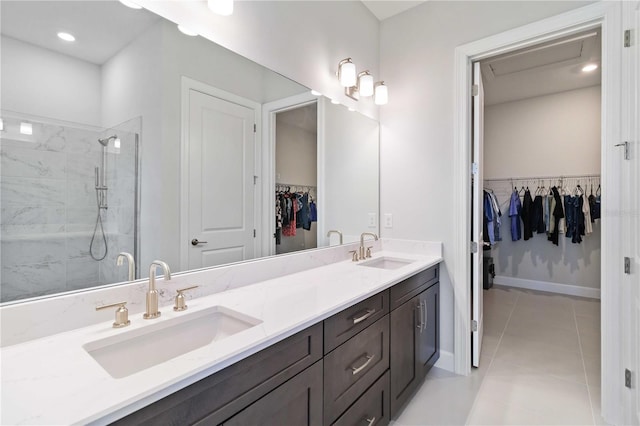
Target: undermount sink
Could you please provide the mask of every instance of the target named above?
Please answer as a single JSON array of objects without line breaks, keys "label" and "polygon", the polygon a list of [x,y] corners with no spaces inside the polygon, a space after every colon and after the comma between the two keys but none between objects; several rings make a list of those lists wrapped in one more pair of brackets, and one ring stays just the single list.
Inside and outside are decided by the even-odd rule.
[{"label": "undermount sink", "polygon": [[360,266],[364,266],[377,268],[391,270],[400,268],[414,262],[414,260],[405,259],[390,257],[383,257],[377,258],[357,264]]},{"label": "undermount sink", "polygon": [[207,345],[213,342],[221,340],[262,323],[260,320],[222,306],[215,306],[204,310],[191,313],[134,330],[126,331],[116,335],[87,343],[83,347],[100,365],[107,372],[114,378],[122,378],[162,363]]}]

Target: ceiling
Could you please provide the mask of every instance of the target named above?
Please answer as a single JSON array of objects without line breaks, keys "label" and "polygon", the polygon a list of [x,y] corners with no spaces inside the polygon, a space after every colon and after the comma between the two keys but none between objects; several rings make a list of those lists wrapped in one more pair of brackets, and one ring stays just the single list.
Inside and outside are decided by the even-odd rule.
[{"label": "ceiling", "polygon": [[317,103],[314,103],[275,114],[278,123],[282,123],[291,126],[296,127],[311,133],[317,133]]},{"label": "ceiling", "polygon": [[[116,1],[15,1],[1,0],[0,5],[0,27],[2,35],[10,37],[96,64],[101,65],[161,18],[145,10],[135,10],[127,7]],[[69,32],[76,37],[76,41],[72,43],[62,41],[55,35],[61,31]]]},{"label": "ceiling", "polygon": [[388,0],[361,0],[364,5],[381,21],[419,5],[423,3],[426,0],[420,1]]},{"label": "ceiling", "polygon": [[490,105],[524,99],[598,85],[601,80],[601,68],[589,73],[582,72],[583,66],[589,63],[601,64],[601,34],[599,29],[573,35],[484,60],[481,64],[485,96],[485,105]]}]

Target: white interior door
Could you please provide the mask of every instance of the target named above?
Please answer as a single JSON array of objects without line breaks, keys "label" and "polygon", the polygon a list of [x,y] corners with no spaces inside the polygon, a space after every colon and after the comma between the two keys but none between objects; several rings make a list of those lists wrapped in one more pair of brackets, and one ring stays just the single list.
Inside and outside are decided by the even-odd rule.
[{"label": "white interior door", "polygon": [[640,260],[640,122],[640,1],[623,2],[623,14],[627,21],[624,28],[630,30],[630,46],[624,49],[624,71],[629,77],[623,77],[623,81],[628,80],[629,85],[627,115],[624,121],[629,121],[628,125],[623,124],[623,133],[628,128],[628,135],[623,136],[628,144],[627,159],[621,159],[622,181],[622,217],[623,222],[621,239],[625,254],[630,259],[630,271],[623,275],[624,296],[630,318],[623,319],[630,325],[624,336],[629,346],[626,351],[625,367],[631,371],[631,388],[625,390],[630,393],[627,424],[640,424]]},{"label": "white interior door", "polygon": [[472,230],[471,239],[477,249],[472,254],[472,319],[473,323],[472,340],[472,365],[477,368],[480,363],[480,356],[483,334],[483,223],[483,127],[484,93],[480,68],[480,64],[476,62],[472,65],[474,69],[473,76],[474,92],[473,101],[473,125],[472,176],[473,182],[472,191],[473,195]]},{"label": "white interior door", "polygon": [[249,259],[254,257],[254,163],[255,139],[254,126],[256,113],[254,109],[191,89],[189,93],[188,134],[188,240],[180,243],[188,245],[188,268],[193,269]]}]

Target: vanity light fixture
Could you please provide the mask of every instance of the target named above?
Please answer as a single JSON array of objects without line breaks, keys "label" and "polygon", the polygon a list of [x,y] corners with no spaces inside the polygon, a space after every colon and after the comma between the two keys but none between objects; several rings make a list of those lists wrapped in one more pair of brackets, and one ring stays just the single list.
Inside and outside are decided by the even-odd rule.
[{"label": "vanity light fixture", "polygon": [[142,6],[139,5],[133,1],[129,0],[119,0],[122,4],[130,8],[135,9],[142,9]]},{"label": "vanity light fixture", "polygon": [[388,103],[388,89],[383,80],[379,82],[375,83],[374,94],[374,103],[377,105],[384,105]]},{"label": "vanity light fixture", "polygon": [[57,34],[58,38],[68,42],[73,42],[77,39],[72,34],[65,32],[58,32]]},{"label": "vanity light fixture", "polygon": [[583,72],[591,72],[597,69],[598,67],[598,65],[596,64],[586,64],[582,69]]},{"label": "vanity light fixture", "polygon": [[199,35],[195,32],[191,30],[185,26],[181,24],[178,24],[177,26],[179,31],[188,36],[194,37]]},{"label": "vanity light fixture", "polygon": [[357,78],[357,83],[353,86],[345,88],[345,95],[355,100],[359,100],[360,97],[369,97],[374,95],[374,82],[373,77],[368,70],[358,73]]},{"label": "vanity light fixture", "polygon": [[31,123],[25,122],[21,122],[20,125],[20,133],[24,135],[32,135],[33,133],[33,127]]},{"label": "vanity light fixture", "polygon": [[217,14],[224,16],[228,16],[233,13],[234,5],[234,0],[208,0],[207,3],[210,10]]},{"label": "vanity light fixture", "polygon": [[339,62],[337,74],[339,80],[341,85],[346,88],[349,88],[356,85],[357,81],[356,68],[351,59],[352,58],[346,58]]}]

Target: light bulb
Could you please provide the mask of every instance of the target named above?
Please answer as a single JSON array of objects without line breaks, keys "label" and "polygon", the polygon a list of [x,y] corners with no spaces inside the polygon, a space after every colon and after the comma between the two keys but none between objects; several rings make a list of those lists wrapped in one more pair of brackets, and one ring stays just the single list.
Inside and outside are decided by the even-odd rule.
[{"label": "light bulb", "polygon": [[370,74],[365,72],[360,74],[359,81],[359,92],[360,96],[367,97],[374,95],[374,85],[373,76]]},{"label": "light bulb", "polygon": [[208,0],[207,4],[210,10],[217,14],[224,16],[228,16],[232,14],[234,8],[234,4],[233,0]]},{"label": "light bulb", "polygon": [[31,123],[23,122],[21,122],[20,125],[20,133],[26,135],[32,135],[33,133],[33,127]]},{"label": "light bulb", "polygon": [[384,105],[388,103],[388,89],[384,82],[380,82],[375,85],[374,101],[376,105]]},{"label": "light bulb", "polygon": [[356,69],[355,64],[352,63],[350,58],[341,61],[339,65],[339,74],[340,84],[344,87],[351,87],[356,85],[357,79]]},{"label": "light bulb", "polygon": [[76,39],[72,34],[65,32],[58,32],[57,35],[59,38],[65,41],[70,42],[74,42]]}]

